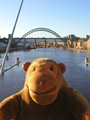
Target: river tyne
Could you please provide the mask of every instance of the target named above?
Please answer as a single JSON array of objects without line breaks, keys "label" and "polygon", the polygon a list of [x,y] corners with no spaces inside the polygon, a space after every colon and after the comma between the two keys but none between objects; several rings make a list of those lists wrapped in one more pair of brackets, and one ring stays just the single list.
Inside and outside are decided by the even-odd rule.
[{"label": "river tyne", "polygon": [[[5,68],[6,68],[14,64],[16,62],[12,60],[15,60],[18,56],[21,62],[20,64],[5,72],[3,76],[0,76],[0,102],[7,97],[19,91],[23,88],[25,79],[25,73],[22,68],[22,64],[26,61],[30,61],[31,62],[36,59],[39,58],[44,58],[42,57],[50,58],[54,60],[58,63],[64,63],[66,66],[66,71],[63,75],[67,82],[70,86],[76,89],[84,95],[85,97],[89,102],[90,104],[90,66],[85,66],[84,60],[86,59],[84,58],[89,58],[90,60],[90,54],[81,52],[74,52],[61,49],[57,48],[35,48],[37,49],[32,49],[28,51],[22,51],[12,52],[7,55],[9,55],[9,59],[13,59],[11,60],[6,61]],[[0,58],[0,65],[2,62],[3,58]],[[1,56],[4,56],[4,54],[1,54]]]}]

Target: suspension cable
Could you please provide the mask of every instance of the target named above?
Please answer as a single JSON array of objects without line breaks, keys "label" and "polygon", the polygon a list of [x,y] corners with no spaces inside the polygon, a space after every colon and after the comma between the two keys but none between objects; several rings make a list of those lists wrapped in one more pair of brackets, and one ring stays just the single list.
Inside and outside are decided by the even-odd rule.
[{"label": "suspension cable", "polygon": [[9,39],[9,40],[5,54],[2,64],[0,74],[1,72],[1,76],[3,74],[4,70],[5,62],[7,58],[7,55],[9,51],[12,41],[14,33],[16,26],[20,13],[22,6],[24,0],[22,0],[21,3],[17,16],[15,23],[13,28],[12,33]]}]

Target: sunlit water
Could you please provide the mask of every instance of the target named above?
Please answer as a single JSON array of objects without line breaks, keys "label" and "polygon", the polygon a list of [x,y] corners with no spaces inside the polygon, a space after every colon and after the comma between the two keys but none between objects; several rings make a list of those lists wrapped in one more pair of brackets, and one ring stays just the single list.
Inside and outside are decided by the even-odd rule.
[{"label": "sunlit water", "polygon": [[[0,76],[0,101],[1,101],[7,97],[19,91],[23,88],[25,79],[25,73],[22,68],[22,64],[26,61],[31,61],[31,62],[36,59],[39,58],[45,57],[50,58],[54,60],[58,63],[63,63],[65,64],[67,69],[65,73],[64,72],[64,76],[69,85],[81,92],[86,98],[90,103],[90,66],[87,66],[86,68],[84,61],[86,57],[90,58],[90,54],[84,53],[72,52],[65,50],[64,50],[57,48],[36,48],[38,49],[34,49],[27,51],[23,51],[13,52],[8,54],[10,59],[12,59],[12,60],[6,61],[5,68],[5,69],[10,66],[14,64],[16,62],[14,61],[18,56],[20,59],[21,63],[17,66],[13,67],[13,68],[6,72],[5,72],[4,76]],[[1,57],[0,62],[1,65],[3,59]],[[4,54],[1,55],[4,56]]]}]

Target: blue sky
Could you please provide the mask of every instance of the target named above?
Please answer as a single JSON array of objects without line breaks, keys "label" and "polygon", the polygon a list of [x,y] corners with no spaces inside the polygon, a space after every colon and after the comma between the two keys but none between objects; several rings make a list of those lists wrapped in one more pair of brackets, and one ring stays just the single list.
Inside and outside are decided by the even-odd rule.
[{"label": "blue sky", "polygon": [[[14,37],[21,37],[27,32],[35,28],[42,27],[48,28],[55,31],[56,32],[62,37],[67,36],[71,34],[75,34],[77,36],[82,37],[86,37],[86,35],[90,35],[90,0],[24,0],[24,1],[21,12],[19,18],[18,23],[15,30]],[[3,37],[8,37],[8,34],[11,34],[16,18],[21,2],[21,0],[0,0],[0,36]]]}]

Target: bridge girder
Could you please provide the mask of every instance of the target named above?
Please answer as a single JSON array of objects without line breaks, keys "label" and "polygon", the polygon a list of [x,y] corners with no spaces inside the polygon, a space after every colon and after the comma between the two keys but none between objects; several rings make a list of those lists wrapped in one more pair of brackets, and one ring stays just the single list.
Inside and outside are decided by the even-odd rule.
[{"label": "bridge girder", "polygon": [[59,34],[52,30],[47,28],[42,28],[44,27],[40,28],[36,28],[31,30],[24,34],[21,38],[24,38],[30,34],[38,31],[45,31],[50,33],[54,35],[58,38],[62,38],[61,37]]}]

